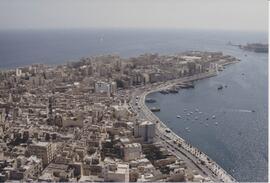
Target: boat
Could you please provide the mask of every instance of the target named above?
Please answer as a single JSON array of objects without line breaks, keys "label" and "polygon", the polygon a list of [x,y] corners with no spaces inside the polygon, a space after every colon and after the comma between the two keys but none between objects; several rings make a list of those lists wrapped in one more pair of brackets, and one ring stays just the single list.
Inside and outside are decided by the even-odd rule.
[{"label": "boat", "polygon": [[149,109],[153,112],[159,112],[160,110],[160,108],[154,107],[153,107]]},{"label": "boat", "polygon": [[146,100],[144,100],[148,103],[152,103],[156,102],[156,100],[151,98],[146,98]]},{"label": "boat", "polygon": [[181,116],[179,115],[177,115],[177,118],[181,118]]},{"label": "boat", "polygon": [[198,120],[198,117],[195,117],[195,120]]},{"label": "boat", "polygon": [[169,89],[169,91],[168,89],[169,93],[179,93],[179,91],[175,89]]},{"label": "boat", "polygon": [[160,93],[163,94],[167,94],[170,93],[166,90],[161,90]]},{"label": "boat", "polygon": [[216,89],[221,90],[223,89],[223,86],[221,85]]},{"label": "boat", "polygon": [[183,84],[179,84],[179,87],[183,89],[194,88],[195,87],[193,83],[181,83]]},{"label": "boat", "polygon": [[215,125],[218,125],[218,122],[215,122]]},{"label": "boat", "polygon": [[216,118],[214,114],[212,117],[212,119],[215,119]]},{"label": "boat", "polygon": [[199,114],[202,114],[202,112],[199,112]]},{"label": "boat", "polygon": [[199,109],[195,109],[196,112],[199,112]]}]

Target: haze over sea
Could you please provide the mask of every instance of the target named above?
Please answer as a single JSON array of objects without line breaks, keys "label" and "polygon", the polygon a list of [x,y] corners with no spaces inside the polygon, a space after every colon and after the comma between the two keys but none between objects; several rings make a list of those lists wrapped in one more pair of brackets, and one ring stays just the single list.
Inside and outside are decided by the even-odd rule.
[{"label": "haze over sea", "polygon": [[[118,54],[125,57],[136,56],[145,53],[171,54],[189,50],[210,51],[221,51],[226,54],[230,54],[241,59],[240,63],[229,66],[216,77],[203,80],[196,82],[195,89],[183,90],[176,94],[163,95],[159,93],[153,93],[149,97],[156,99],[157,103],[151,105],[160,107],[162,111],[156,114],[176,133],[207,154],[239,181],[267,181],[268,149],[267,137],[268,129],[268,109],[267,105],[268,97],[268,60],[268,54],[247,52],[226,44],[230,41],[237,44],[257,42],[267,43],[267,33],[253,32],[200,31],[185,30],[46,30],[28,31],[0,31],[0,69],[5,69],[28,65],[35,63],[60,64],[70,61],[75,61],[82,57],[93,56],[104,54]],[[220,84],[229,86],[218,92],[217,88]],[[186,113],[192,111],[193,113],[189,120],[186,119]],[[198,115],[195,111],[196,107],[204,113]],[[177,114],[185,117],[184,119],[176,118]],[[216,119],[211,119],[212,115],[216,115]]]}]

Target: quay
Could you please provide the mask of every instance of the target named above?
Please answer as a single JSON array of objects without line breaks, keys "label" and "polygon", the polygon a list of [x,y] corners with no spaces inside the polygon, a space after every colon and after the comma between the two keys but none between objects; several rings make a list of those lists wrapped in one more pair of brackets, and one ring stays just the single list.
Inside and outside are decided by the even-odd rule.
[{"label": "quay", "polygon": [[[156,131],[156,142],[162,144],[166,148],[170,150],[176,157],[180,158],[184,158],[189,161],[190,166],[200,171],[203,175],[207,175],[209,177],[214,181],[231,182],[236,182],[236,180],[228,173],[214,161],[205,154],[195,147],[185,141],[184,139],[180,137],[171,130],[154,114],[151,111],[145,104],[145,99],[148,94],[156,92],[170,88],[176,84],[194,81],[216,76],[218,72],[215,70],[205,73],[197,74],[192,76],[180,78],[180,79],[173,80],[153,86],[150,86],[150,88],[141,90],[140,89],[134,92],[132,96],[132,99],[130,103],[130,107],[138,113],[139,118],[148,120],[154,122],[156,122],[157,126]],[[138,101],[138,106],[140,106],[140,110],[137,110],[133,105],[135,97],[133,96],[140,96],[139,103]],[[167,133],[169,129],[170,133]]]}]

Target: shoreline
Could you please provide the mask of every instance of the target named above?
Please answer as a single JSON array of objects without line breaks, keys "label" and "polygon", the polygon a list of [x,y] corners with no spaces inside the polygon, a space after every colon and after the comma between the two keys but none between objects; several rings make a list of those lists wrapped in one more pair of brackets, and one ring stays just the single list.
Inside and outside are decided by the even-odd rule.
[{"label": "shoreline", "polygon": [[[176,81],[172,81],[168,84],[164,86],[158,86],[158,87],[146,92],[142,93],[140,100],[142,110],[144,110],[146,114],[148,114],[149,119],[151,119],[157,122],[158,122],[157,128],[156,131],[157,132],[166,137],[172,139],[174,139],[174,141],[179,147],[179,145],[185,150],[196,158],[197,160],[205,162],[205,166],[215,175],[222,181],[227,182],[236,182],[236,180],[220,166],[213,160],[204,153],[192,145],[188,143],[181,137],[176,134],[161,121],[150,109],[146,106],[145,101],[146,96],[152,93],[171,87],[171,86],[181,82],[186,82],[200,80],[215,76],[219,73],[216,71],[214,72],[205,73],[185,78],[177,79]],[[165,133],[162,132],[169,128],[171,132],[169,134]],[[198,166],[194,160],[193,162],[194,164]]]}]

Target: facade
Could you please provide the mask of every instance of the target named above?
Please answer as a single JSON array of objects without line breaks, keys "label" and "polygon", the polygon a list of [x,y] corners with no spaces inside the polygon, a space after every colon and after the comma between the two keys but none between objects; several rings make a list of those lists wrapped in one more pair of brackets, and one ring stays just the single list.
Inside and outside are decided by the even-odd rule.
[{"label": "facade", "polygon": [[37,156],[37,157],[42,159],[43,166],[47,166],[53,159],[54,153],[54,149],[51,143],[47,142],[37,142],[39,143],[31,144],[29,147],[29,154]]},{"label": "facade", "polygon": [[114,182],[129,182],[129,165],[127,164],[117,163],[119,164],[113,164],[105,165],[104,176],[105,181],[109,182],[113,181]]},{"label": "facade", "polygon": [[124,147],[124,161],[136,160],[136,159],[140,158],[142,153],[142,149],[141,144],[137,143],[133,143],[131,144],[126,144]]},{"label": "facade", "polygon": [[136,123],[134,129],[134,136],[137,137],[141,138],[143,142],[148,143],[152,143],[154,139],[155,133],[155,124],[149,121],[145,121],[141,123]]}]

